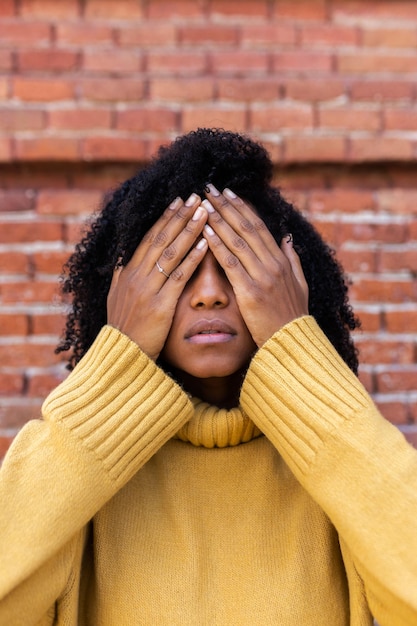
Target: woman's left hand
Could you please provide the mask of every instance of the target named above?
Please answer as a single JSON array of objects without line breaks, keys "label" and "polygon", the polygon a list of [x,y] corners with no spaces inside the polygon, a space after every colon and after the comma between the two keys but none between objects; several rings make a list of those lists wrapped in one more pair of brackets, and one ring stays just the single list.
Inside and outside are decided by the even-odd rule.
[{"label": "woman's left hand", "polygon": [[209,184],[208,200],[203,201],[202,205],[208,210],[209,218],[204,233],[212,252],[223,269],[233,288],[241,314],[256,344],[260,347],[281,327],[300,316],[308,314],[308,288],[299,258],[293,247],[292,237],[289,233],[281,242],[281,248],[277,243],[263,221],[250,206],[228,189],[221,193]]}]

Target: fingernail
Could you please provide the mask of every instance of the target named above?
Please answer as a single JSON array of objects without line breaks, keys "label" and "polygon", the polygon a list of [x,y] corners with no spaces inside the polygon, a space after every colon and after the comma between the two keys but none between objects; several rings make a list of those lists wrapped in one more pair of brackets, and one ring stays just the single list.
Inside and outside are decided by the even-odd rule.
[{"label": "fingernail", "polygon": [[196,248],[200,250],[204,249],[207,245],[207,240],[204,238],[203,238],[197,243]]},{"label": "fingernail", "polygon": [[286,243],[290,243],[293,242],[293,237],[292,233],[289,233],[287,236]]},{"label": "fingernail", "polygon": [[202,201],[202,206],[204,206],[210,214],[215,212],[215,210],[212,204],[206,199]]},{"label": "fingernail", "polygon": [[204,213],[204,211],[202,207],[200,205],[196,210],[194,214],[193,213],[192,221],[197,221],[201,218]]},{"label": "fingernail", "polygon": [[212,236],[215,234],[213,229],[207,224],[204,227],[205,232],[209,235]]},{"label": "fingernail", "polygon": [[210,189],[208,185],[210,184],[206,183],[204,186],[204,190],[206,193],[210,193]]},{"label": "fingernail", "polygon": [[220,191],[218,191],[214,185],[210,183],[208,183],[207,186],[209,190],[209,191],[212,195],[216,197],[220,196]]},{"label": "fingernail", "polygon": [[167,209],[174,210],[178,207],[181,200],[181,198],[177,196],[170,204]]},{"label": "fingernail", "polygon": [[237,196],[233,191],[228,188],[225,188],[223,192],[224,194],[225,195],[232,199],[236,199],[237,197]]},{"label": "fingernail", "polygon": [[193,205],[196,201],[198,197],[197,194],[193,193],[192,193],[185,203],[185,206],[189,207]]}]

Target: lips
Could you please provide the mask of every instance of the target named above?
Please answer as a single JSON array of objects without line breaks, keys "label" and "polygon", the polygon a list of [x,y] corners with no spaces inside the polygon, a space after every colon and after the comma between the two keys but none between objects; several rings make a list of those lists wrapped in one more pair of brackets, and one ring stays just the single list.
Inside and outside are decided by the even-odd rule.
[{"label": "lips", "polygon": [[217,343],[227,341],[229,340],[237,334],[236,330],[224,321],[219,319],[202,319],[194,323],[185,334],[185,339],[195,343],[208,343],[212,342]]}]

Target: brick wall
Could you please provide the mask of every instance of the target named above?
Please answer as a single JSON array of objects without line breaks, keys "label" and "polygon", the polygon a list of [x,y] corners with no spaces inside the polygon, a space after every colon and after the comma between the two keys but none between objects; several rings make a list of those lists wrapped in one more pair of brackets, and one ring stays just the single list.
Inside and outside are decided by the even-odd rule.
[{"label": "brick wall", "polygon": [[98,207],[103,191],[124,179],[151,156],[159,144],[200,125],[222,126],[251,134],[265,142],[276,164],[276,180],[287,195],[307,214],[336,249],[353,281],[352,297],[364,326],[356,338],[361,352],[361,377],[385,415],[412,438],[417,439],[417,105],[417,3],[413,0],[58,0],[1,0],[0,13],[0,457],[23,422],[38,415],[43,397],[66,374],[61,360],[52,353],[64,321],[56,286],[61,267],[78,237],[83,220]]}]

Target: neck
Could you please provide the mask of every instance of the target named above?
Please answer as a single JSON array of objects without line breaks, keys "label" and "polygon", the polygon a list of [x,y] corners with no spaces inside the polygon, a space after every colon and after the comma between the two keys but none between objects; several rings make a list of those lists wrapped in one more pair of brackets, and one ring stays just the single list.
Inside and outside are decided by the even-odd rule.
[{"label": "neck", "polygon": [[193,396],[220,408],[230,409],[234,407],[238,406],[241,387],[246,370],[241,370],[225,377],[197,378],[190,375],[180,370],[175,370],[173,373],[174,378],[183,386],[185,390]]}]

